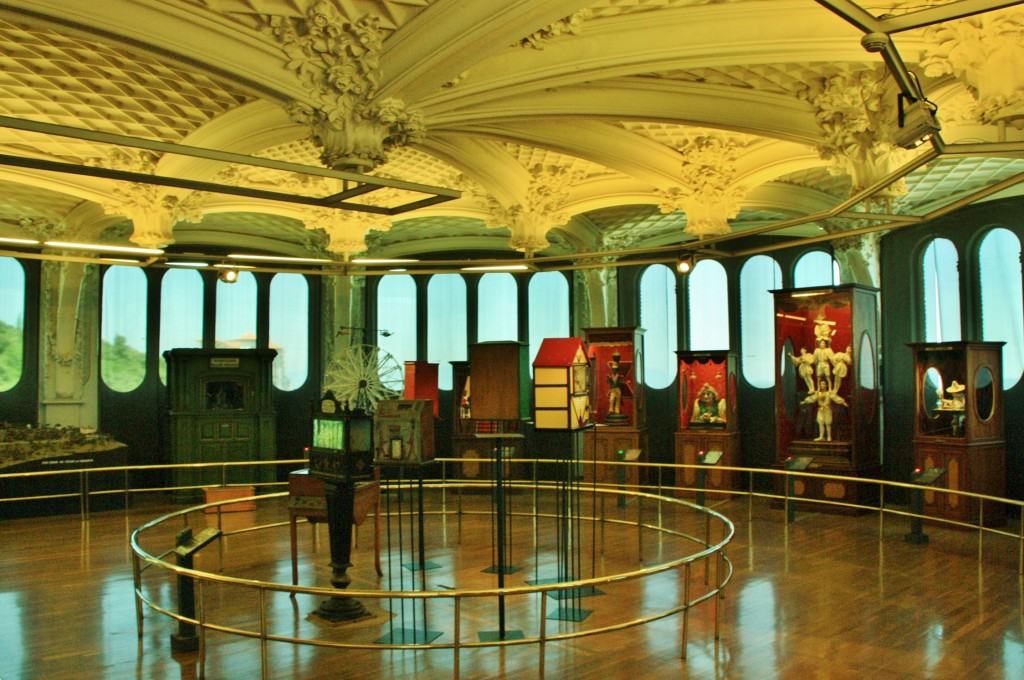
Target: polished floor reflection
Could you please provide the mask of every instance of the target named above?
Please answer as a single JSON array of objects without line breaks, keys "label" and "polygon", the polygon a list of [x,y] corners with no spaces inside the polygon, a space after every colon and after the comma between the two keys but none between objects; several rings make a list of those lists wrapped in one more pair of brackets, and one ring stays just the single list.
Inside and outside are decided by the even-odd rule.
[{"label": "polished floor reflection", "polygon": [[[905,542],[909,519],[800,513],[792,524],[766,501],[738,499],[711,504],[736,523],[737,534],[728,550],[736,571],[724,602],[720,641],[714,639],[712,605],[701,605],[691,614],[686,659],[681,659],[681,620],[676,616],[616,633],[544,645],[543,666],[536,646],[461,650],[458,663],[461,678],[751,678],[1024,678],[1024,610],[1016,539],[988,536],[981,545],[974,533],[927,525],[928,545]],[[84,524],[77,515],[0,521],[0,676],[3,680],[159,678],[196,678],[199,672],[196,653],[171,654],[170,638],[178,624],[148,611],[142,641],[137,638],[127,533],[165,508],[141,505],[131,510],[96,513]],[[343,650],[270,643],[267,652],[267,678],[448,678],[454,671],[452,651]],[[465,517],[460,540],[454,524],[446,524],[441,535],[431,535],[429,559],[442,565],[429,586],[442,589],[449,580],[468,578],[490,554],[490,522],[484,517]],[[287,527],[232,538],[225,543],[225,563],[289,582],[291,573]],[[208,678],[259,678],[263,667],[259,641],[218,634],[209,635],[205,670]],[[593,601],[595,611],[654,609],[680,587],[678,579],[658,578],[630,591],[613,589]],[[310,527],[300,527],[300,584],[328,585],[326,530],[315,547]],[[601,565],[636,565],[636,541],[611,531]],[[283,518],[284,500],[267,502],[258,512],[225,515],[226,528]],[[373,582],[371,542],[364,532],[354,554],[356,584]],[[305,627],[310,606],[283,598],[270,613],[278,620]],[[677,547],[649,536],[644,548],[645,565],[669,558]],[[526,562],[533,549],[527,530],[516,546]],[[251,603],[217,601],[219,608],[246,607]],[[609,509],[628,519],[636,508]],[[443,630],[451,622],[431,621]]]}]

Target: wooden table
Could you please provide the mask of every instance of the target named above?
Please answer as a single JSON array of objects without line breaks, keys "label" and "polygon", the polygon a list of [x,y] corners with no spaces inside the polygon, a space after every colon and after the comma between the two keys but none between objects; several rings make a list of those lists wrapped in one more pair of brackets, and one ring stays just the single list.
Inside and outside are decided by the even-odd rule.
[{"label": "wooden table", "polygon": [[[289,495],[288,510],[289,514],[292,580],[293,585],[298,585],[297,550],[297,520],[301,517],[310,523],[327,522],[327,511],[324,481],[310,474],[308,468],[289,473]],[[374,552],[375,566],[378,576],[383,576],[380,559],[380,484],[377,480],[356,484],[353,517],[354,525],[359,526],[364,523],[370,511],[373,510],[374,532]]]}]

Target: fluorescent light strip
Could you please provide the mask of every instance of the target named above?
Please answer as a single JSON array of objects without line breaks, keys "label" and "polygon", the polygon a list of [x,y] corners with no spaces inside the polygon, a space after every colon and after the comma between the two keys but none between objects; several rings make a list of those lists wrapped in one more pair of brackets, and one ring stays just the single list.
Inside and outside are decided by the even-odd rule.
[{"label": "fluorescent light strip", "polygon": [[156,249],[120,246],[93,244],[89,244],[55,241],[47,241],[43,244],[50,247],[77,250],[91,250],[105,252],[112,252],[147,255],[159,255],[165,252],[161,249]]},{"label": "fluorescent light strip", "polygon": [[522,271],[529,270],[528,266],[524,264],[513,264],[511,265],[474,266],[468,267],[462,267],[461,271]]},{"label": "fluorescent light strip", "polygon": [[5,243],[27,245],[38,245],[41,243],[37,240],[14,238],[0,237],[0,243]]},{"label": "fluorescent light strip", "polygon": [[418,259],[400,258],[356,258],[349,261],[354,264],[392,264],[415,263],[420,261]]},{"label": "fluorescent light strip", "polygon": [[197,268],[202,268],[210,266],[209,263],[200,261],[167,261],[165,264],[172,267]]},{"label": "fluorescent light strip", "polygon": [[334,262],[334,260],[323,258],[309,258],[282,256],[247,254],[231,254],[226,257],[235,260],[262,261],[269,262],[303,263],[312,264],[329,264]]},{"label": "fluorescent light strip", "polygon": [[249,265],[245,265],[233,263],[216,263],[211,266],[216,268],[229,269],[255,269],[255,266]]}]

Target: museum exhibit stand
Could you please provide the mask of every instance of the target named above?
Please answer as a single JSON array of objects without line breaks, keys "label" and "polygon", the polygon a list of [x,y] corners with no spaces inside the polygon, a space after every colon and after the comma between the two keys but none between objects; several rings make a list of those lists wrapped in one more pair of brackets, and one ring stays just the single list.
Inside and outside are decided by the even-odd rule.
[{"label": "museum exhibit stand", "polygon": [[675,462],[679,465],[711,465],[706,471],[695,467],[677,468],[676,486],[691,489],[677,492],[681,497],[692,497],[700,481],[706,489],[723,490],[735,489],[740,481],[737,474],[719,468],[741,466],[740,439],[737,424],[737,356],[727,351],[676,351],[678,358],[679,417],[678,430],[675,436]]},{"label": "museum exhibit stand", "polygon": [[[273,461],[276,457],[276,418],[272,398],[272,365],[277,352],[271,349],[172,349],[164,353],[167,364],[168,423],[170,462],[176,464],[222,462]],[[227,467],[224,479],[220,468],[174,469],[174,486],[179,487],[197,487],[193,492],[186,489],[178,493],[183,499],[196,500],[199,496],[198,486],[276,482],[276,469],[271,465]]]},{"label": "museum exhibit stand", "polygon": [[[627,460],[648,461],[645,389],[643,369],[643,329],[634,327],[584,328],[584,337],[592,368],[592,392],[590,420],[595,424],[586,436],[593,441],[584,446],[584,455],[599,462]],[[585,481],[595,481],[601,484],[618,484],[618,471],[612,466],[585,466]],[[631,467],[627,472],[626,484],[635,487],[642,482],[638,467]]]},{"label": "museum exhibit stand", "polygon": [[[1002,385],[1002,342],[963,341],[946,343],[909,343],[913,356],[916,402],[913,439],[915,469],[936,468],[946,470],[934,487],[1001,497],[1006,495],[1003,392]],[[1003,504],[986,501],[982,506],[977,499],[928,490],[924,492],[924,514],[959,521],[977,523],[983,510],[985,525],[999,524],[1005,520]]]},{"label": "museum exhibit stand", "polygon": [[[808,472],[858,478],[878,478],[881,469],[880,446],[881,436],[877,353],[879,349],[877,289],[851,283],[829,287],[774,290],[776,384],[775,393],[776,440],[776,468],[785,469],[789,460],[805,460]],[[868,505],[877,502],[877,486],[850,481],[800,478],[794,480],[792,495],[811,499]],[[826,510],[844,511],[841,506],[819,505]]]}]

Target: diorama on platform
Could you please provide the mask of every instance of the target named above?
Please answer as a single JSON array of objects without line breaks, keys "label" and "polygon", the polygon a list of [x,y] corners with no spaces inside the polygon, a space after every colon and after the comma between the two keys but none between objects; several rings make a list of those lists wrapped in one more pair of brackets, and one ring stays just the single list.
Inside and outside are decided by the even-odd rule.
[{"label": "diorama on platform", "polygon": [[[710,453],[722,467],[741,466],[737,413],[737,359],[735,354],[724,351],[678,351],[679,427],[675,439],[675,458],[678,465],[700,465]],[[734,473],[712,468],[706,482],[708,489],[734,489],[738,481]],[[692,488],[697,481],[697,471],[693,468],[678,468],[681,479],[676,479],[677,485]],[[679,492],[683,496],[693,495],[693,492]]]},{"label": "diorama on platform", "polygon": [[[914,463],[919,469],[938,468],[946,471],[935,483],[939,487],[1000,497],[1005,495],[1005,453],[1002,375],[1002,342],[965,341],[945,343],[911,343],[915,376]],[[976,499],[929,491],[924,494],[925,513],[959,521],[978,522],[983,511],[985,524],[998,524],[1005,520],[1003,505],[999,503],[979,504]]]},{"label": "diorama on platform", "polygon": [[[776,464],[784,467],[789,459],[809,458],[808,469],[825,474],[860,477],[876,477],[880,472],[880,431],[877,350],[877,289],[853,284],[829,287],[774,290],[776,377]],[[872,490],[869,486],[830,480],[798,480],[795,495],[854,503],[871,503]]]},{"label": "diorama on platform", "polygon": [[[592,367],[591,420],[595,425],[593,431],[596,441],[585,446],[585,456],[596,456],[597,461],[612,461],[625,459],[647,461],[646,401],[645,397],[643,329],[635,327],[586,328],[584,338]],[[597,483],[617,483],[615,472],[608,466],[601,466],[597,471]],[[630,468],[626,482],[632,486],[640,482],[637,468]],[[588,481],[592,481],[593,472],[588,465],[585,471]]]}]

